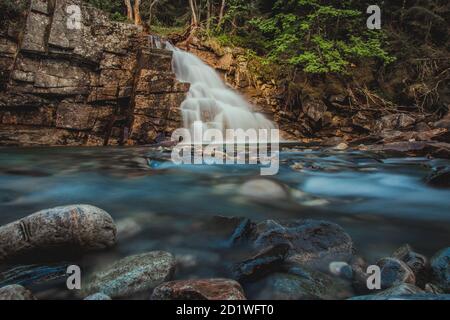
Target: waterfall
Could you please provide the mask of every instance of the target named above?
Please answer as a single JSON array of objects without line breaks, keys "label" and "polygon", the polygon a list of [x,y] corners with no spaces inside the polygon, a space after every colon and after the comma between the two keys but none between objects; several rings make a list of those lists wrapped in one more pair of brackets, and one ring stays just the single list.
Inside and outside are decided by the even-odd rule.
[{"label": "waterfall", "polygon": [[[214,128],[225,132],[226,129],[271,129],[275,128],[274,124],[262,114],[251,111],[252,107],[241,95],[227,86],[214,69],[209,66],[193,54],[179,49],[167,42],[164,48],[173,51],[173,68],[178,80],[184,82],[189,82],[191,86],[186,98],[180,107],[182,112],[184,127],[192,130],[194,121],[201,121],[204,129]],[[162,48],[160,41],[156,41],[156,47]]]}]

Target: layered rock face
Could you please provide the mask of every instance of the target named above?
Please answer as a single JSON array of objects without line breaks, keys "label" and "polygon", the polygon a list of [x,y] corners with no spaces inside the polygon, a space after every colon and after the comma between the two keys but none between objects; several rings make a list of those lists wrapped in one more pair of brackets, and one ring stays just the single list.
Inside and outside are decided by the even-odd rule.
[{"label": "layered rock face", "polygon": [[0,145],[93,145],[144,144],[153,142],[158,138],[169,135],[181,122],[179,107],[190,85],[177,82],[171,68],[172,52],[150,48],[147,38],[139,28],[133,25],[109,21],[105,14],[79,0],[31,0],[30,8],[26,15],[14,21],[7,22],[0,34]]}]

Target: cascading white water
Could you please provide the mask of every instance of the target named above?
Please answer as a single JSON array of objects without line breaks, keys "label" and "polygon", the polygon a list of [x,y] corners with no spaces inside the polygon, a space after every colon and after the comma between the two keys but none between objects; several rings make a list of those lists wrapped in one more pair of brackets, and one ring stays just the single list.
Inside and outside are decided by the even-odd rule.
[{"label": "cascading white water", "polygon": [[213,128],[221,130],[223,132],[227,129],[241,129],[245,130],[250,129],[271,129],[275,128],[273,123],[261,114],[251,111],[251,105],[241,96],[238,93],[226,86],[214,69],[210,67],[197,57],[190,53],[177,48],[169,43],[166,43],[166,49],[173,50],[173,67],[178,81],[187,82],[191,84],[187,97],[181,106],[184,124],[185,128],[192,129],[193,125],[195,121],[201,121],[203,125],[204,129]]}]

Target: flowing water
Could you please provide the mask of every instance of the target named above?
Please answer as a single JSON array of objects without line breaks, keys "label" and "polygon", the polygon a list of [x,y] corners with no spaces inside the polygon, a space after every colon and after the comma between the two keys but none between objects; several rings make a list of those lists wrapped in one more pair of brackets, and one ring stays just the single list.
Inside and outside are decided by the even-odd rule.
[{"label": "flowing water", "polygon": [[[270,179],[283,187],[285,195],[280,200],[270,195],[279,193],[279,188],[266,191],[264,198],[251,197],[245,190],[245,183],[260,176],[260,167],[256,165],[174,165],[170,160],[170,151],[160,147],[48,148],[0,148],[0,226],[40,210],[56,206],[83,203],[100,207],[110,213],[118,226],[118,245],[104,252],[74,255],[70,252],[56,256],[29,255],[24,263],[76,263],[87,274],[125,256],[155,250],[165,250],[174,254],[178,261],[176,278],[181,279],[200,277],[230,277],[230,266],[249,256],[249,248],[230,247],[227,243],[229,235],[221,222],[210,222],[213,217],[246,217],[258,222],[267,219],[326,219],[340,224],[352,237],[357,253],[373,263],[379,258],[389,255],[401,245],[408,243],[419,252],[429,256],[450,244],[450,189],[433,189],[424,183],[425,177],[438,167],[450,165],[448,160],[420,158],[398,158],[369,152],[316,150],[289,146],[280,151],[280,172]],[[194,121],[202,121],[205,127],[223,130],[229,128],[273,128],[272,123],[259,114],[251,112],[251,106],[236,93],[227,87],[215,72],[193,55],[171,47],[174,52],[174,66],[178,79],[192,84],[188,97],[182,105],[185,127],[190,128]],[[62,283],[58,291],[47,287],[37,291],[38,297],[51,298],[72,298]]]},{"label": "flowing water", "polygon": [[[248,180],[259,177],[259,166],[231,165],[174,165],[170,160],[170,152],[155,148],[5,148],[0,150],[0,224],[2,225],[39,210],[55,206],[79,203],[91,204],[104,209],[112,215],[120,229],[118,246],[106,252],[85,255],[69,261],[82,265],[88,271],[129,255],[154,250],[166,250],[176,255],[180,262],[176,278],[229,276],[229,267],[250,253],[225,246],[221,232],[222,225],[205,226],[213,216],[238,216],[247,217],[257,222],[266,219],[295,219],[302,218],[325,219],[339,223],[352,237],[358,254],[372,262],[391,253],[402,244],[409,243],[417,250],[429,257],[438,250],[450,245],[450,190],[430,188],[423,181],[433,168],[450,165],[448,160],[417,158],[392,158],[377,154],[347,151],[343,152],[301,149],[285,149],[280,152],[280,173],[270,179],[285,185],[288,191],[287,199],[254,199],[241,192],[241,186]],[[40,257],[30,256],[33,262]]]},{"label": "flowing water", "polygon": [[210,67],[194,55],[173,46],[167,42],[166,48],[173,51],[173,67],[178,80],[183,82],[187,82],[191,84],[190,90],[186,99],[181,106],[185,128],[193,129],[193,125],[195,121],[202,121],[204,129],[217,129],[223,132],[227,129],[274,129],[274,124],[259,113],[252,112],[252,106],[241,96],[226,85],[213,68]]}]

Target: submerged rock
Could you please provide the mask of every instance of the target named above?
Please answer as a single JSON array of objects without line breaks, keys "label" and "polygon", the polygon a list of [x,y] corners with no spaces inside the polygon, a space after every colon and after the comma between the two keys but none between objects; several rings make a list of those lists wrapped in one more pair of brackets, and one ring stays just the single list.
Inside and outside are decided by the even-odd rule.
[{"label": "submerged rock", "polygon": [[253,237],[255,232],[256,224],[247,218],[241,217],[235,217],[215,216],[210,219],[201,227],[202,231],[206,231],[211,237],[213,241],[219,240],[218,246],[230,248],[234,245],[241,244],[246,242]]},{"label": "submerged rock", "polygon": [[332,274],[340,277],[343,278],[351,280],[353,277],[353,272],[352,268],[348,263],[340,261],[334,261],[336,262],[331,262],[329,265],[329,270]]},{"label": "submerged rock", "polygon": [[450,294],[442,294],[438,295],[429,293],[419,293],[421,294],[401,295],[385,295],[387,296],[379,295],[369,295],[352,297],[352,298],[348,300],[450,300]]},{"label": "submerged rock", "polygon": [[450,188],[450,168],[439,168],[430,174],[426,179],[426,183],[431,186],[439,188]]},{"label": "submerged rock", "polygon": [[376,294],[376,295],[385,296],[406,295],[416,294],[421,293],[425,293],[425,291],[424,291],[418,287],[412,284],[407,283],[404,283],[397,285],[390,288],[377,293]]},{"label": "submerged rock", "polygon": [[105,293],[98,292],[100,293],[95,293],[84,298],[84,300],[112,300],[109,296],[104,294]]},{"label": "submerged rock", "polygon": [[15,285],[11,285],[5,286],[0,288],[0,300],[36,300],[36,299],[31,292],[27,289],[20,285],[14,284]]},{"label": "submerged rock", "polygon": [[347,298],[353,295],[350,283],[338,278],[334,278],[323,273],[309,270],[299,266],[295,266],[284,272],[274,273],[258,281],[245,285],[246,291],[252,299],[273,300],[301,300],[324,299],[340,299]]},{"label": "submerged rock", "polygon": [[353,249],[352,241],[349,235],[338,225],[327,221],[313,220],[298,220],[277,222],[272,220],[267,220],[257,225],[257,237],[254,243],[257,248],[263,248],[280,243],[288,243],[291,247],[289,261],[293,261],[300,264],[317,266],[327,270],[330,262],[337,261],[347,261],[352,257]]},{"label": "submerged rock", "polygon": [[414,285],[416,280],[413,271],[402,261],[398,259],[394,258],[383,258],[376,263],[381,268],[381,285],[382,289],[386,289],[398,284],[407,283]]},{"label": "submerged rock", "polygon": [[420,254],[413,251],[409,245],[406,245],[401,247],[393,253],[393,257],[405,262],[416,275],[422,271],[426,267],[427,261],[426,257],[425,256]]},{"label": "submerged rock", "polygon": [[450,247],[446,247],[448,248],[443,249],[437,253],[432,257],[430,261],[434,280],[436,285],[441,288],[446,292],[450,292]]},{"label": "submerged rock", "polygon": [[169,253],[162,251],[154,251],[146,253],[140,254],[127,257],[118,261],[105,270],[94,274],[85,286],[84,294],[92,294],[98,292],[108,295],[112,298],[121,297],[129,297],[133,295],[147,290],[151,290],[163,282],[171,279],[174,272],[176,263],[174,257]]},{"label": "submerged rock", "polygon": [[62,247],[66,246],[77,247],[87,250],[107,248],[114,245],[116,241],[116,228],[110,215],[102,209],[88,205],[70,205],[47,209],[37,212],[19,220],[0,227],[0,261],[9,258],[14,255],[26,253],[32,250],[47,249],[54,247]]},{"label": "submerged rock", "polygon": [[226,279],[197,279],[193,280],[183,280],[167,282],[160,285],[154,289],[152,296],[152,300],[246,300],[244,292],[240,284],[234,280]]},{"label": "submerged rock", "polygon": [[0,287],[5,285],[16,284],[27,286],[54,281],[61,281],[67,278],[67,270],[68,264],[58,264],[56,265],[25,265],[16,267],[0,273]]},{"label": "submerged rock", "polygon": [[234,278],[240,281],[247,280],[255,279],[259,277],[263,276],[268,273],[276,271],[280,266],[287,256],[291,248],[289,244],[285,243],[279,243],[264,249],[260,252],[254,256],[234,266],[233,271]]},{"label": "submerged rock", "polygon": [[421,286],[424,285],[428,277],[428,262],[425,256],[420,254],[413,251],[409,245],[404,245],[398,249],[393,253],[393,257],[405,262],[408,267],[412,270],[416,278],[416,283]]},{"label": "submerged rock", "polygon": [[289,195],[285,186],[275,181],[269,179],[265,179],[259,178],[260,179],[255,179],[245,182],[239,189],[239,194],[257,200],[267,201],[288,199]]}]

